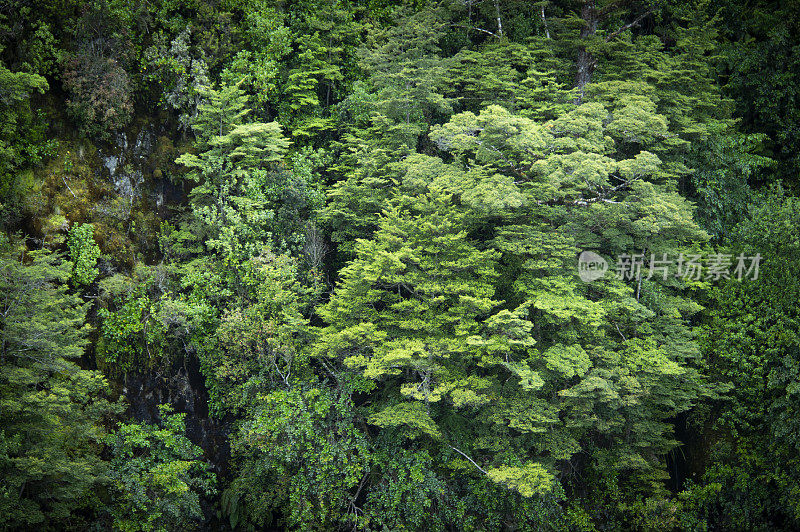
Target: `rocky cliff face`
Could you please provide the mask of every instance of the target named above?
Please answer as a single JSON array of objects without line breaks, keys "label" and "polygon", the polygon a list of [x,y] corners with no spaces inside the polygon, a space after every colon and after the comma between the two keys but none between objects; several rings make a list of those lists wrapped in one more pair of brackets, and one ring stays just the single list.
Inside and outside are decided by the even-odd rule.
[{"label": "rocky cliff face", "polygon": [[218,474],[225,473],[230,450],[227,440],[229,420],[216,420],[209,417],[208,404],[208,395],[198,361],[194,354],[187,353],[181,360],[176,360],[168,371],[147,373],[130,373],[123,378],[122,392],[127,399],[131,416],[136,420],[151,423],[157,422],[158,404],[171,404],[177,412],[187,413],[186,419],[187,437],[204,450]]},{"label": "rocky cliff face", "polygon": [[[117,274],[130,275],[135,263],[158,264],[161,260],[157,236],[160,225],[186,201],[185,189],[174,180],[180,170],[175,163],[181,140],[175,138],[174,128],[162,125],[151,116],[142,116],[125,129],[112,135],[110,140],[93,143],[84,138],[74,139],[64,134],[58,139],[56,155],[20,186],[29,186],[20,212],[40,245],[62,250],[70,227],[82,223],[92,223],[96,240],[103,254],[99,262],[103,278]],[[119,392],[127,398],[131,416],[138,421],[154,422],[158,404],[169,403],[177,411],[186,413],[187,434],[192,441],[201,446],[220,470],[227,459],[226,422],[209,419],[208,395],[195,353],[187,352],[173,359],[170,366],[144,373],[109,375]],[[96,284],[86,288],[86,297],[95,303],[88,317],[98,326],[97,307],[117,304],[113,296],[104,295],[101,287]],[[90,367],[96,367],[93,344],[83,362]],[[54,134],[58,134],[59,128],[54,126]]]},{"label": "rocky cliff face", "polygon": [[[114,135],[111,143],[96,148],[96,156],[93,160],[95,177],[113,185],[113,192],[106,192],[106,202],[97,204],[93,213],[99,216],[107,215],[130,222],[128,234],[134,253],[141,252],[143,261],[152,263],[159,260],[158,250],[153,248],[155,241],[153,224],[166,219],[172,209],[181,205],[185,200],[184,189],[172,181],[177,169],[173,164],[176,150],[166,128],[159,127],[148,120],[139,120],[131,127]],[[208,395],[196,355],[188,351],[173,361],[171,367],[148,373],[130,373],[121,378],[122,390],[130,405],[130,413],[136,421],[155,422],[159,404],[171,404],[177,412],[186,412],[187,436],[195,443],[201,446],[220,473],[226,462],[229,452],[226,435],[227,423],[209,418]],[[141,228],[135,222],[142,217],[151,223]],[[102,210],[110,204],[118,208],[112,212]]]}]

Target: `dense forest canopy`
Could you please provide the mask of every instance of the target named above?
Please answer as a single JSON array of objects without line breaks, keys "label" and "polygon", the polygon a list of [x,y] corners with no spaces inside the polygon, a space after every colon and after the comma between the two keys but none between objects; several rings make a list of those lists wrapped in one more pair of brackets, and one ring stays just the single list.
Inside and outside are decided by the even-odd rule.
[{"label": "dense forest canopy", "polygon": [[800,38],[800,3],[763,0],[418,0],[411,2],[328,0],[10,0],[0,10],[0,530],[781,530],[800,528]]}]

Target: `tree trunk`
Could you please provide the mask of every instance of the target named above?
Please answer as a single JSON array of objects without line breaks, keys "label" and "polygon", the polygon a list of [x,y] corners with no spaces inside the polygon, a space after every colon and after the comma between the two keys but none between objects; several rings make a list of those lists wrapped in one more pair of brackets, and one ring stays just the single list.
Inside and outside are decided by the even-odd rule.
[{"label": "tree trunk", "polygon": [[502,38],[503,32],[501,14],[499,4],[499,0],[495,0],[494,4],[496,13],[497,25],[497,36]]},{"label": "tree trunk", "polygon": [[[578,53],[577,64],[576,85],[578,92],[575,103],[580,104],[583,99],[585,86],[591,81],[591,76],[595,66],[595,60],[591,53],[588,52],[583,46]],[[581,17],[584,21],[584,26],[581,31],[580,36],[582,40],[592,36],[596,33],[599,15],[594,0],[587,0],[581,10]]]}]

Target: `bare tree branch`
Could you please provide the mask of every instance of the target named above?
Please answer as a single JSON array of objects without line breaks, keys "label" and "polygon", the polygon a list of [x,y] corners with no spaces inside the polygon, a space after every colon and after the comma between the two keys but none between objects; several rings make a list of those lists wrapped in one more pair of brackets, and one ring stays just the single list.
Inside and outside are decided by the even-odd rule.
[{"label": "bare tree branch", "polygon": [[448,444],[449,447],[461,455],[474,465],[478,470],[485,474],[488,474],[487,471],[480,467],[476,462],[463,452],[453,446]]},{"label": "bare tree branch", "polygon": [[636,26],[646,17],[653,13],[653,8],[651,7],[632,22],[621,27],[617,30],[606,37],[606,42],[610,41],[625,31],[631,28]]},{"label": "bare tree branch", "polygon": [[503,35],[503,31],[499,4],[499,0],[494,0],[494,4],[496,12],[497,24],[498,28],[497,32],[498,36],[502,36]]},{"label": "bare tree branch", "polygon": [[476,31],[482,32],[497,38],[501,38],[498,34],[482,28],[466,25],[452,23],[448,25],[451,27],[457,27],[475,30]]},{"label": "bare tree branch", "polygon": [[548,26],[545,15],[545,8],[543,4],[541,7],[541,18],[544,25],[546,38],[549,39],[551,38]]}]

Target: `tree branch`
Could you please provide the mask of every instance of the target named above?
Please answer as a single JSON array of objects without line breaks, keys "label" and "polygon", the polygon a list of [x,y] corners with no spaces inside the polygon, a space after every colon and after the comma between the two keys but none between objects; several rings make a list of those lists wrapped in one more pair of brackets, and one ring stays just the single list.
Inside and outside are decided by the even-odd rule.
[{"label": "tree branch", "polygon": [[458,27],[467,29],[471,29],[477,31],[482,32],[497,38],[500,38],[500,36],[493,32],[477,27],[466,25],[452,23],[448,25],[451,27]]},{"label": "tree branch", "polygon": [[494,4],[496,12],[497,23],[498,27],[497,34],[499,36],[503,36],[503,32],[499,2],[498,0],[494,0]]},{"label": "tree branch", "polygon": [[73,197],[77,198],[77,197],[74,192],[68,184],[64,176],[62,174],[62,179],[64,183],[68,190],[72,193]]},{"label": "tree branch", "polygon": [[653,13],[653,8],[651,7],[632,22],[621,27],[617,30],[606,37],[605,41],[609,42],[613,39],[618,36],[625,31],[631,28],[636,26],[646,17]]},{"label": "tree branch", "polygon": [[447,444],[449,447],[461,455],[474,465],[477,469],[483,473],[488,475],[487,471],[480,467],[476,462],[463,452],[453,446],[449,444]]},{"label": "tree branch", "polygon": [[544,25],[545,33],[547,39],[551,38],[548,26],[545,15],[545,9],[543,4],[541,7],[541,18]]}]

